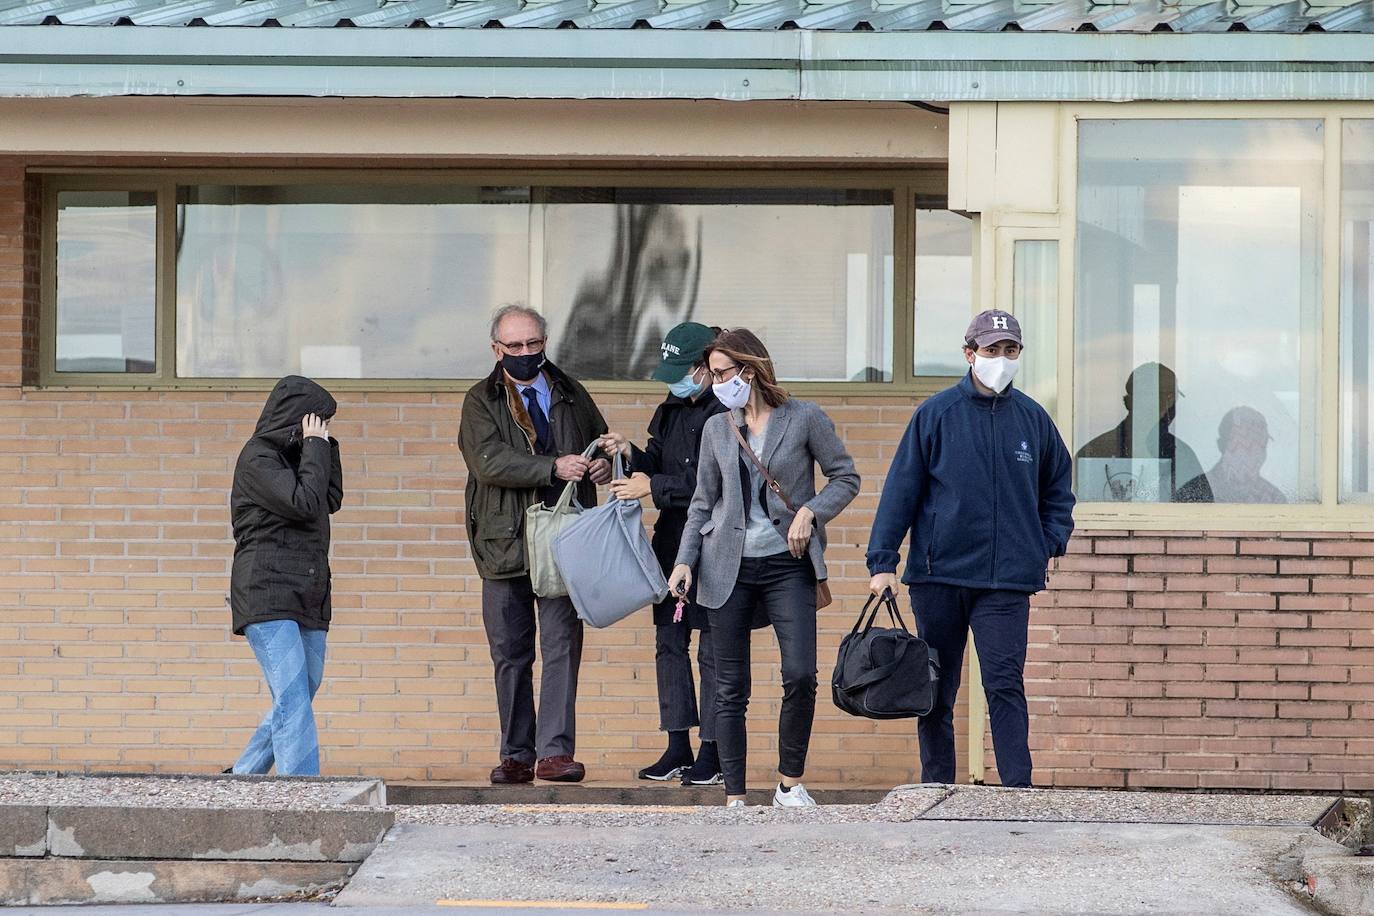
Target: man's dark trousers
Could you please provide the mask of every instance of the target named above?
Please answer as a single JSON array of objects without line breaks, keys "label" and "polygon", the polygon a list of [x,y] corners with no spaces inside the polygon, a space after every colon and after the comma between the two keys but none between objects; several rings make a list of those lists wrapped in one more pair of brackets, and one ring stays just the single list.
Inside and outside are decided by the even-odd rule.
[{"label": "man's dark trousers", "polygon": [[[495,682],[501,731],[501,757],[532,765],[537,759],[574,754],[575,747],[576,699],[584,629],[569,598],[536,598],[528,574],[510,579],[484,579],[482,597],[484,625],[495,670]],[[532,678],[537,634],[542,665],[538,716],[536,720]]]},{"label": "man's dark trousers", "polygon": [[998,772],[1003,786],[1030,787],[1032,763],[1028,745],[1028,712],[1024,689],[1024,668],[1027,649],[1030,595],[1024,592],[970,588],[932,583],[911,586],[911,598],[919,634],[937,655],[941,674],[935,704],[930,713],[917,722],[923,782],[947,784],[955,783],[956,757],[953,716],[968,632],[973,631],[989,711]]}]

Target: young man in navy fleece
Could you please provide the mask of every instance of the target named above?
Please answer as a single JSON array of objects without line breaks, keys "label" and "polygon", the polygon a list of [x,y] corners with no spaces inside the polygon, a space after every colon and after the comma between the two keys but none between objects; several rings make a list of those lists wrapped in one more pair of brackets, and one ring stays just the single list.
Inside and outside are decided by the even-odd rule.
[{"label": "young man in navy fleece", "polygon": [[1032,774],[1024,682],[1030,595],[1046,587],[1048,560],[1063,555],[1073,528],[1070,456],[1051,418],[1041,406],[1012,386],[1022,348],[1020,325],[1010,313],[990,309],[979,314],[966,331],[964,353],[971,370],[961,382],[924,402],[911,419],[888,473],[866,555],[874,594],[896,589],[900,545],[910,530],[911,537],[903,582],[909,586],[919,633],[937,655],[941,673],[934,709],[918,723],[923,782],[949,784],[955,781],[956,758],[953,713],[968,630],[973,631],[989,707],[998,772],[1004,786],[1030,787]]}]

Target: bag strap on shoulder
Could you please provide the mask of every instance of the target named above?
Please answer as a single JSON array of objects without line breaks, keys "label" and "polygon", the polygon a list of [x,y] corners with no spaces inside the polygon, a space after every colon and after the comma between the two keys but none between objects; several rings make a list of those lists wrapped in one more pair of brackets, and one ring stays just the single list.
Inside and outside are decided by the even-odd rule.
[{"label": "bag strap on shoulder", "polygon": [[749,446],[742,433],[740,427],[731,422],[729,424],[743,452],[757,469],[763,478],[767,486],[783,503],[790,512],[796,514],[797,510],[790,501],[781,487],[758,458],[753,449]]}]

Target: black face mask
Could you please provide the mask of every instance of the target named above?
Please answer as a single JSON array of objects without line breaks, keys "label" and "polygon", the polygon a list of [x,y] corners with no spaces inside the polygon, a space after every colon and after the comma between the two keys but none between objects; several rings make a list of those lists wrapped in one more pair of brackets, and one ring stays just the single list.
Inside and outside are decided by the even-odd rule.
[{"label": "black face mask", "polygon": [[547,359],[542,351],[538,353],[519,355],[503,354],[500,363],[502,367],[511,378],[521,382],[534,380]]}]

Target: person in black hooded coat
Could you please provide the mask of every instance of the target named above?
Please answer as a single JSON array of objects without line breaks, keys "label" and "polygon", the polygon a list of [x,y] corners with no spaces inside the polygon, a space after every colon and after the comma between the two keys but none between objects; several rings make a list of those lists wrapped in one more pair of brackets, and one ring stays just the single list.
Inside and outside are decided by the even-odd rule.
[{"label": "person in black hooded coat", "polygon": [[277,382],[264,407],[252,438],[245,444],[236,463],[231,495],[231,514],[235,544],[230,597],[233,633],[246,636],[265,674],[273,699],[272,706],[232,770],[240,774],[265,774],[275,765],[278,775],[319,775],[318,739],[311,703],[322,679],[326,635],[331,618],[329,565],[330,517],[342,505],[343,487],[338,442],[329,436],[327,424],[338,408],[333,397],[317,383],[296,375]]}]

